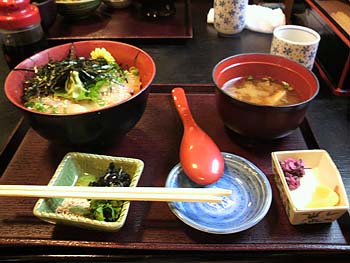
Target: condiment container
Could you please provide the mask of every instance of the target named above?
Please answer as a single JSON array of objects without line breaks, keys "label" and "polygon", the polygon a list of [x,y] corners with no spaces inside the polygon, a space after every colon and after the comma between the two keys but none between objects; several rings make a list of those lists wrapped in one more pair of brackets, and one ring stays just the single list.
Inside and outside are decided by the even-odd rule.
[{"label": "condiment container", "polygon": [[0,1],[0,36],[5,59],[10,68],[14,68],[18,63],[32,55],[46,48],[47,44],[41,24],[41,19],[37,6],[30,4],[30,0],[11,0],[9,1]]},{"label": "condiment container", "polygon": [[[93,154],[76,152],[70,152],[65,155],[48,184],[48,186],[74,186],[81,177],[86,174],[98,177],[103,175],[110,163],[114,163],[118,167],[122,167],[130,176],[131,180],[130,187],[137,187],[139,181],[143,172],[144,164],[142,160],[134,158]],[[119,218],[114,222],[109,222],[101,221],[80,216],[73,215],[69,213],[57,213],[56,209],[63,202],[64,198],[40,198],[36,203],[33,209],[33,214],[42,220],[54,224],[58,224],[71,226],[93,230],[106,231],[118,231],[123,227],[126,221],[130,205],[130,201],[124,201],[121,210]]]},{"label": "condiment container", "polygon": [[[272,168],[274,173],[274,177],[283,204],[290,223],[294,225],[305,224],[324,223],[328,223],[336,220],[346,212],[349,207],[349,204],[345,188],[340,174],[336,166],[328,153],[324,150],[297,150],[295,151],[284,151],[272,152]],[[305,173],[302,178],[305,180],[300,180],[300,185],[303,189],[290,190],[288,185],[282,168],[280,162],[284,161],[289,158],[297,160],[301,159],[305,165]],[[311,204],[319,203],[315,195],[316,187],[325,187],[335,192],[339,198],[338,202],[333,206],[309,206],[311,200]],[[292,191],[299,191],[297,195]],[[319,196],[319,200],[325,197]],[[308,205],[302,205],[303,202]]]}]

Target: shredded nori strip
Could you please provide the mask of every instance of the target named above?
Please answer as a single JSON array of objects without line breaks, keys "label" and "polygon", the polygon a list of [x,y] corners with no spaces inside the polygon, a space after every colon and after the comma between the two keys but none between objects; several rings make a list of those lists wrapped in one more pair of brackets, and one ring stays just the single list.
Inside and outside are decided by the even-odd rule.
[{"label": "shredded nori strip", "polygon": [[87,89],[93,84],[100,80],[105,79],[118,82],[125,80],[126,77],[124,72],[117,63],[108,63],[104,58],[92,59],[81,57],[75,57],[74,52],[74,45],[73,45],[67,58],[61,61],[54,61],[50,60],[47,64],[39,68],[34,68],[34,76],[24,81],[24,94],[22,98],[24,102],[28,101],[32,96],[47,96],[56,92],[61,93],[65,92],[65,83],[71,71],[77,71],[79,74],[79,78]]}]

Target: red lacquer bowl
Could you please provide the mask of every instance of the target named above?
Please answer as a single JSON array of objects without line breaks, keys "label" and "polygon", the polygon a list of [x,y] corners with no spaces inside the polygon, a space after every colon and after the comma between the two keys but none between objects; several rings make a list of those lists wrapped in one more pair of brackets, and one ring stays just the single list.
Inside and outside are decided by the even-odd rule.
[{"label": "red lacquer bowl", "polygon": [[[229,57],[219,62],[214,68],[212,73],[212,77],[216,87],[216,102],[217,108],[225,126],[236,133],[249,138],[270,140],[284,137],[290,134],[300,125],[304,118],[308,107],[310,103],[316,96],[319,90],[319,84],[317,79],[313,73],[300,64],[291,60],[276,55],[248,53]],[[246,77],[250,75],[255,76],[268,76],[280,81],[285,81],[294,87],[301,97],[303,101],[296,104],[284,106],[265,106],[247,103],[238,100],[232,97],[222,89],[223,85],[229,80],[240,77]]]},{"label": "red lacquer bowl", "polygon": [[32,70],[34,66],[40,66],[48,63],[49,59],[56,61],[65,59],[69,53],[71,47],[71,43],[53,47],[36,54],[17,65],[15,69],[11,71],[5,81],[4,87],[6,95],[10,102],[23,112],[24,116],[28,119],[31,126],[43,137],[49,140],[60,144],[69,145],[82,145],[86,146],[105,145],[125,135],[129,130],[133,128],[142,116],[146,106],[151,83],[154,78],[156,70],[155,64],[151,56],[144,51],[134,46],[120,42],[108,41],[83,41],[74,43],[75,51],[76,56],[80,56],[89,57],[91,51],[98,47],[104,48],[110,52],[120,65],[136,66],[139,70],[142,83],[142,90],[138,93],[122,103],[90,112],[64,115],[53,115],[37,112],[30,110],[23,105],[22,97],[23,93],[23,81],[33,73],[18,69],[28,69]]}]

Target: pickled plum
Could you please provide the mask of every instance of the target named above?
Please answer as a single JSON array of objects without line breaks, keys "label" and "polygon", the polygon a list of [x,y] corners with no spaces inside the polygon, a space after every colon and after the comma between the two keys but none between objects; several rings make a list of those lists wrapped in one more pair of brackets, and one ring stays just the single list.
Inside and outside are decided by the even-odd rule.
[{"label": "pickled plum", "polygon": [[305,165],[303,161],[304,160],[298,159],[300,160],[296,160],[292,158],[287,158],[287,159],[281,162],[280,163],[282,169],[288,186],[290,190],[294,190],[298,188],[300,185],[300,179],[305,173]]}]

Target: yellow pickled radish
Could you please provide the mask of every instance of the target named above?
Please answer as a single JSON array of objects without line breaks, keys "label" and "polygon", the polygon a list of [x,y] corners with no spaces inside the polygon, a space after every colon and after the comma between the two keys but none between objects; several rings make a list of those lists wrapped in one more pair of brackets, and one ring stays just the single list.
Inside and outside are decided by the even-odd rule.
[{"label": "yellow pickled radish", "polygon": [[328,207],[337,205],[339,201],[339,195],[333,190],[329,187],[322,185],[317,185],[313,194],[311,200],[306,206],[308,208]]}]

